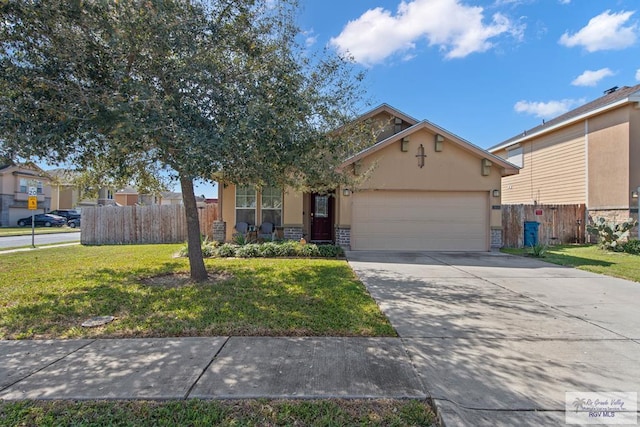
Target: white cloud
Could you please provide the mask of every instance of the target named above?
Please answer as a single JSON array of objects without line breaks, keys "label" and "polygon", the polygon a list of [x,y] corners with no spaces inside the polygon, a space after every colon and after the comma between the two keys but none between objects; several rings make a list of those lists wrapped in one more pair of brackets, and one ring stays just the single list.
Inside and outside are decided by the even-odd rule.
[{"label": "white cloud", "polygon": [[564,4],[568,4],[572,1],[570,0],[559,0],[559,3]]},{"label": "white cloud", "polygon": [[608,68],[603,68],[598,70],[586,70],[579,76],[571,82],[572,85],[577,86],[596,86],[597,83],[604,78],[609,76],[613,76],[614,72]]},{"label": "white cloud", "polygon": [[524,113],[534,115],[537,117],[542,118],[549,119],[560,115],[583,103],[583,100],[564,99],[564,100],[544,102],[518,101],[514,106],[514,110],[519,113]]},{"label": "white cloud", "polygon": [[640,81],[640,70],[639,68],[636,72],[635,77],[637,81]]},{"label": "white cloud", "polygon": [[612,13],[609,9],[601,14],[591,19],[588,24],[576,33],[570,36],[566,31],[560,38],[559,43],[567,47],[582,46],[589,52],[593,52],[601,50],[623,49],[634,44],[637,37],[637,23],[633,23],[625,26],[635,11],[628,12]]},{"label": "white cloud", "polygon": [[368,10],[357,19],[349,22],[338,36],[331,39],[330,43],[342,53],[351,55],[357,62],[369,65],[377,63],[396,53],[406,53],[414,49],[418,40],[426,38],[430,46],[437,46],[444,52],[447,58],[461,58],[475,52],[484,52],[495,46],[490,40],[503,34],[519,39],[522,35],[525,26],[512,23],[507,17],[499,13],[494,14],[489,23],[484,23],[484,11],[482,7],[472,7],[461,4],[459,0],[413,0],[401,2],[395,14],[381,7]]}]

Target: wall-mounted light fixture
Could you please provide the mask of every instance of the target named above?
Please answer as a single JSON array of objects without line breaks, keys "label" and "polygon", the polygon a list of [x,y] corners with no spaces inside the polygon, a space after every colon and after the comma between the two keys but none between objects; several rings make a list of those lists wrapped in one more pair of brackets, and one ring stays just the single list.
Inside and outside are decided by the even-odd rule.
[{"label": "wall-mounted light fixture", "polygon": [[401,147],[401,151],[403,152],[407,152],[408,150],[408,145],[410,140],[407,136],[400,141]]},{"label": "wall-mounted light fixture", "polygon": [[495,188],[492,192],[493,197],[500,197],[500,190],[496,189]]},{"label": "wall-mounted light fixture", "polygon": [[347,188],[344,188],[342,191],[343,196],[347,197],[350,196],[351,192],[351,190]]},{"label": "wall-mounted light fixture", "polygon": [[631,196],[632,198],[637,199],[638,197],[638,192],[639,191],[635,190],[631,192]]},{"label": "wall-mounted light fixture", "polygon": [[437,152],[441,152],[443,148],[444,137],[442,135],[438,134],[436,134],[435,137],[435,151]]}]

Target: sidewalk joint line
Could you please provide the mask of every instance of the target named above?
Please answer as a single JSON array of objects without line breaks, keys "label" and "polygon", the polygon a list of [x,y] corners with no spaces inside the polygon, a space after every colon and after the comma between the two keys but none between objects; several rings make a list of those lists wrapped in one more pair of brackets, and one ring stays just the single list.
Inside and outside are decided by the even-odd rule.
[{"label": "sidewalk joint line", "polygon": [[4,387],[0,388],[0,392],[7,390],[20,382],[25,380],[38,373],[48,368],[58,362],[88,346],[96,342],[99,339],[94,339],[89,342],[68,353],[67,353],[48,364],[43,366],[36,370],[23,377],[18,379],[12,383]]},{"label": "sidewalk joint line", "polygon": [[189,396],[197,384],[215,360],[231,338],[231,336],[227,336],[223,343],[207,364],[200,373],[196,379],[186,392],[183,398],[184,401],[189,398]]}]

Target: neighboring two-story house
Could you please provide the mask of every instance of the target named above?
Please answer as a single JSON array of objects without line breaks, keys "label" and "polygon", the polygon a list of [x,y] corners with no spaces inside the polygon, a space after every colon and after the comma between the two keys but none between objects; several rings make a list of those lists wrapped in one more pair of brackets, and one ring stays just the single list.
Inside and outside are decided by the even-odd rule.
[{"label": "neighboring two-story house", "polygon": [[599,98],[494,146],[489,151],[520,167],[520,173],[502,178],[502,204],[584,204],[591,219],[602,217],[619,222],[631,217],[637,217],[638,196],[637,192],[640,185],[640,85],[632,87],[612,88]]},{"label": "neighboring two-story house", "polygon": [[[44,213],[50,210],[51,206],[51,192],[50,179],[46,172],[33,163],[19,165],[11,164],[0,165],[0,227],[16,226],[18,219],[29,216],[33,213]],[[37,206],[38,209],[34,211],[28,210],[29,188],[36,188]]]}]

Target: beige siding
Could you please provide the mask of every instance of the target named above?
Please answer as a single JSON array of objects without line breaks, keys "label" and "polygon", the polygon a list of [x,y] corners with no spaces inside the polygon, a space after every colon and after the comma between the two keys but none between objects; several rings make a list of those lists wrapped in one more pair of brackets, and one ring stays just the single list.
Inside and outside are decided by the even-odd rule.
[{"label": "beige siding", "polygon": [[[640,109],[634,109],[636,108],[630,110],[630,147],[629,170],[630,174],[629,181],[630,190],[636,190],[640,185],[640,166],[639,168],[640,160]],[[632,204],[637,204],[638,200],[632,200]]]},{"label": "beige siding", "polygon": [[[585,203],[586,196],[585,153],[585,139],[584,124],[580,123],[556,132],[522,144],[523,150],[523,167],[518,175],[502,178],[502,204],[536,203]],[[501,157],[506,158],[506,150],[498,153]]]}]

